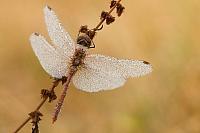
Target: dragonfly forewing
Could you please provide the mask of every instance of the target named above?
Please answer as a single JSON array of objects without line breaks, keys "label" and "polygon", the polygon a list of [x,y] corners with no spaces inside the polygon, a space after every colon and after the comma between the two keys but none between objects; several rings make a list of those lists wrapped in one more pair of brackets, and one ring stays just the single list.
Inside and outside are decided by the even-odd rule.
[{"label": "dragonfly forewing", "polygon": [[68,32],[66,32],[59,20],[55,13],[50,7],[46,6],[44,9],[45,21],[49,35],[53,43],[57,50],[61,53],[63,52],[66,58],[68,58],[72,56],[75,50],[75,47],[74,42],[70,36]]}]

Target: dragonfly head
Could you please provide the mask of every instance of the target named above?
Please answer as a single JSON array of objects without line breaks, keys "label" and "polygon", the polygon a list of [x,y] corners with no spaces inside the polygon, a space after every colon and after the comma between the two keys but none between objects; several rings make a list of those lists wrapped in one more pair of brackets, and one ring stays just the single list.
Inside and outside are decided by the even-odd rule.
[{"label": "dragonfly head", "polygon": [[84,34],[79,36],[78,36],[77,40],[77,44],[81,45],[88,48],[91,48],[92,41],[88,35]]}]

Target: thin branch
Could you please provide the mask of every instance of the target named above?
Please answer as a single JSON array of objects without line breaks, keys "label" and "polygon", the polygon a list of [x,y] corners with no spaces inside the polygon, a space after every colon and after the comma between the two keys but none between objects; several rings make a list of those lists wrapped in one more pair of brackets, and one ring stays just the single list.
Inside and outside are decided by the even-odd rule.
[{"label": "thin branch", "polygon": [[[30,115],[15,131],[13,132],[15,133],[19,132],[31,119]],[[39,111],[42,106],[43,106],[46,101],[47,101],[48,97],[44,97],[43,99],[36,108],[33,112]],[[50,92],[54,91],[54,90],[58,85],[61,81],[62,80],[58,79],[54,81],[52,86],[49,90]]]},{"label": "thin branch", "polygon": [[16,133],[22,129],[31,119],[31,117],[28,117],[18,128],[13,132]]},{"label": "thin branch", "polygon": [[[120,3],[122,0],[117,0],[119,1],[112,0],[111,3],[109,12],[102,11],[100,21],[96,26],[96,27],[92,29],[88,29],[88,26],[86,25],[81,26],[79,30],[78,36],[81,34],[79,33],[83,33],[89,36],[92,41],[95,36],[97,32],[97,31],[102,30],[104,21],[106,21],[107,26],[108,25],[114,22],[115,20],[115,16],[114,18],[111,14],[116,7],[117,11],[117,14],[119,18],[123,12],[124,8]],[[90,47],[91,48],[95,48],[95,47],[94,42],[93,44],[94,46]]]},{"label": "thin branch", "polygon": [[[102,24],[103,24],[106,19],[107,18],[103,18],[97,25],[94,29],[94,31],[98,30]],[[122,0],[118,0],[114,6],[112,7],[108,13],[109,16],[117,6]]]}]

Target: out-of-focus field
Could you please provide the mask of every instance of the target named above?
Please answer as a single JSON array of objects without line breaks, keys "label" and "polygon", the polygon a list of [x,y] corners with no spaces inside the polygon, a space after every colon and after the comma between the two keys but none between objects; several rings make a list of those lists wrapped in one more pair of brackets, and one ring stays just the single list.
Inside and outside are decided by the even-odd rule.
[{"label": "out-of-focus field", "polygon": [[[129,79],[125,86],[112,91],[96,93],[87,93],[79,91],[72,84],[69,90],[65,103],[60,116],[58,120],[55,124],[51,125],[51,117],[55,104],[46,104],[41,110],[44,115],[40,124],[40,131],[43,133],[200,133],[200,0],[195,0],[124,0],[123,3],[126,8],[125,12],[121,18],[117,19],[115,23],[109,27],[105,26],[103,30],[99,32],[95,39],[96,49],[91,52],[122,58],[142,59],[148,61],[153,65],[154,69],[153,73],[147,76],[135,79]],[[80,26],[86,24],[93,28],[97,23],[102,9],[108,9],[109,4],[109,0],[86,0],[82,1],[78,0],[59,0],[53,1],[31,0],[33,1],[22,0],[12,1],[0,0],[0,108],[0,132],[5,133],[12,132],[26,118],[28,113],[34,109],[41,99],[39,94],[41,89],[49,87],[52,81],[47,74],[42,68],[33,52],[29,42],[29,37],[32,32],[39,32],[48,37],[44,22],[43,9],[46,3],[54,9],[65,27],[70,33],[74,40],[75,39]],[[20,132],[23,133],[31,132],[31,124],[29,124]],[[56,90],[58,97],[62,89],[61,85]]]}]

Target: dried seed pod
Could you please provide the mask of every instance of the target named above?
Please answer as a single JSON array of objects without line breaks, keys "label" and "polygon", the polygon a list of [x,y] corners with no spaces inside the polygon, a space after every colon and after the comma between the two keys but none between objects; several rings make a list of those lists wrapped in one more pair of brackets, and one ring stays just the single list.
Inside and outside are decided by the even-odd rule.
[{"label": "dried seed pod", "polygon": [[112,16],[112,15],[108,15],[110,16],[107,16],[106,21],[107,26],[108,25],[114,22],[115,21],[115,17]]},{"label": "dried seed pod", "polygon": [[107,12],[103,11],[102,11],[101,15],[101,19],[106,19],[106,24],[108,25],[115,21],[115,17],[114,17]]},{"label": "dried seed pod", "polygon": [[38,111],[34,111],[34,112],[29,113],[30,118],[31,116],[32,122],[31,123],[33,124],[32,133],[39,133],[39,125],[38,127],[39,121],[42,119],[40,117],[44,115]]},{"label": "dried seed pod", "polygon": [[57,97],[54,91],[50,91],[45,89],[42,89],[41,92],[41,97],[44,98],[49,98],[49,102],[52,102],[53,100],[57,99]]},{"label": "dried seed pod", "polygon": [[42,113],[38,111],[34,111],[34,112],[29,113],[30,118],[31,116],[32,122],[33,124],[37,123],[42,119],[40,117],[44,115]]},{"label": "dried seed pod", "polygon": [[114,0],[112,0],[110,6],[110,8],[114,7],[117,2]]},{"label": "dried seed pod", "polygon": [[54,91],[51,91],[49,94],[49,102],[51,102],[57,99],[57,97]]},{"label": "dried seed pod", "polygon": [[100,19],[106,19],[109,14],[107,13],[109,12],[102,11]]},{"label": "dried seed pod", "polygon": [[49,97],[50,91],[46,89],[42,89],[40,95],[41,93],[41,98],[45,98]]},{"label": "dried seed pod", "polygon": [[117,14],[119,18],[122,14],[125,8],[124,6],[123,6],[119,3],[116,8],[117,10]]}]

